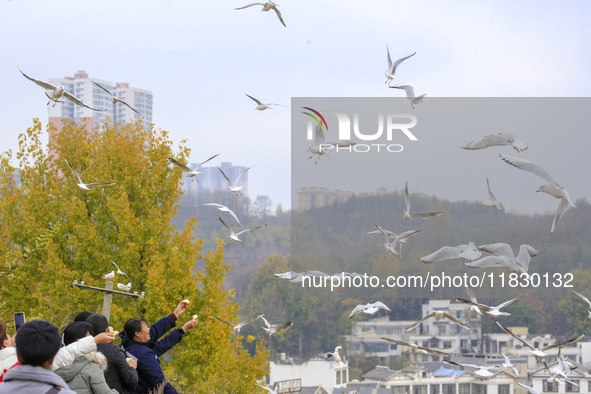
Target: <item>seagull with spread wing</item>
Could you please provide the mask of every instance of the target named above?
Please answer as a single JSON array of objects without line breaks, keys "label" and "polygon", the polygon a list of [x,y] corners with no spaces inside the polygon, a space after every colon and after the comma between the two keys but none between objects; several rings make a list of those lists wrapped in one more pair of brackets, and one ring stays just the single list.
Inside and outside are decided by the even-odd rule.
[{"label": "seagull with spread wing", "polygon": [[112,97],[112,104],[121,103],[125,105],[141,117],[143,117],[143,115],[130,105],[126,102],[114,96],[109,90],[102,86],[98,83],[92,80],[90,80],[91,82],[107,93]]},{"label": "seagull with spread wing", "polygon": [[199,163],[195,169],[191,169],[191,168],[179,162],[173,158],[172,157],[168,157],[168,161],[179,168],[180,168],[184,171],[187,172],[187,176],[191,177],[195,177],[198,183],[198,180],[197,175],[201,173],[202,172],[198,171],[201,166],[206,163],[210,161],[216,157],[220,155],[219,154],[215,154],[215,155],[209,158],[203,162]]},{"label": "seagull with spread wing", "polygon": [[241,235],[241,234],[258,229],[259,228],[264,227],[267,225],[260,225],[252,228],[244,229],[236,234],[219,216],[217,216],[219,220],[231,233],[228,237],[235,241],[241,242],[243,241],[237,237]]},{"label": "seagull with spread wing", "polygon": [[64,86],[57,87],[49,83],[42,81],[36,79],[28,76],[23,71],[19,69],[23,76],[32,81],[46,90],[45,94],[49,99],[47,106],[53,101],[54,102],[53,107],[57,103],[63,102],[58,100],[62,97],[72,102],[77,105],[96,111],[105,111],[104,109],[100,109],[94,108],[88,105],[73,95],[65,91]]},{"label": "seagull with spread wing", "polygon": [[254,166],[254,165],[250,167],[249,167],[243,172],[238,176],[234,182],[233,183],[220,167],[218,167],[219,170],[225,179],[228,183],[228,191],[233,192],[236,196],[241,195],[242,195],[241,191],[244,187],[244,185],[238,186],[238,183],[241,177]]},{"label": "seagull with spread wing", "polygon": [[389,312],[392,310],[385,305],[385,304],[379,301],[373,303],[361,304],[356,306],[353,310],[348,317],[350,319],[354,316],[360,313],[364,313],[372,315],[376,313],[380,308]]},{"label": "seagull with spread wing", "polygon": [[493,268],[502,266],[510,269],[510,270],[519,274],[527,274],[531,258],[538,254],[538,250],[529,245],[525,244],[520,246],[519,253],[516,258],[510,245],[505,243],[494,243],[496,244],[478,245],[479,250],[488,252],[493,254],[491,256],[487,256],[469,263],[465,264],[467,267],[478,268]]},{"label": "seagull with spread wing", "polygon": [[563,342],[558,343],[540,348],[536,347],[527,341],[521,338],[512,332],[512,331],[497,320],[496,322],[499,327],[504,331],[512,336],[519,341],[528,348],[532,350],[529,351],[538,361],[542,358],[549,355],[545,352],[548,350],[561,347],[578,341],[584,337],[586,333],[581,334],[578,336],[569,339]]},{"label": "seagull with spread wing", "polygon": [[315,155],[319,155],[315,163],[316,165],[320,159],[322,155],[326,155],[329,159],[330,157],[326,152],[327,150],[337,148],[343,148],[353,146],[357,144],[349,140],[340,140],[335,142],[331,141],[325,141],[324,132],[320,126],[314,126],[314,138],[313,145],[308,148],[308,152],[311,152],[312,154],[309,159],[312,159]]},{"label": "seagull with spread wing", "polygon": [[579,297],[582,300],[587,303],[588,307],[588,311],[589,315],[588,314],[588,319],[591,320],[591,302],[588,298],[577,292],[573,290],[573,293]]},{"label": "seagull with spread wing", "polygon": [[269,106],[273,105],[277,105],[282,106],[282,104],[272,103],[263,104],[262,102],[255,98],[245,93],[245,95],[257,103],[257,106],[254,108],[257,110],[262,111],[266,109],[273,109]]},{"label": "seagull with spread wing", "polygon": [[456,246],[444,246],[432,253],[426,256],[420,258],[420,261],[428,264],[437,263],[441,261],[452,259],[462,258],[464,260],[468,260],[472,261],[480,257],[482,254],[473,242],[469,242],[469,244],[464,244]]},{"label": "seagull with spread wing", "polygon": [[576,208],[567,190],[558,184],[544,168],[538,164],[527,160],[509,156],[504,156],[500,154],[501,159],[507,163],[517,168],[534,174],[544,179],[550,183],[542,185],[536,192],[544,192],[560,200],[557,210],[555,214],[551,228],[551,234],[554,232],[558,223],[567,210],[571,208]]},{"label": "seagull with spread wing", "polygon": [[443,212],[410,212],[410,202],[408,190],[408,181],[405,184],[405,210],[403,216],[403,220],[415,218],[421,218],[425,219],[433,217],[441,216]]},{"label": "seagull with spread wing", "polygon": [[264,322],[267,328],[263,327],[262,327],[265,331],[268,337],[270,337],[277,332],[285,331],[293,326],[293,321],[281,324],[276,324],[272,325],[266,320],[264,316],[261,316],[261,318]]},{"label": "seagull with spread wing", "polygon": [[417,52],[410,53],[399,59],[394,62],[392,62],[388,46],[387,47],[387,55],[388,67],[385,73],[386,78],[387,78],[385,82],[389,85],[394,78],[395,73],[397,68],[402,62],[415,55],[416,53]]},{"label": "seagull with spread wing", "polygon": [[241,328],[246,325],[251,323],[263,317],[264,314],[260,313],[256,313],[255,316],[243,321],[236,324],[233,324],[217,317],[213,316],[211,316],[212,318],[228,325],[233,328],[233,333],[235,334],[239,334]]},{"label": "seagull with spread wing", "polygon": [[496,134],[492,134],[486,135],[480,139],[469,143],[460,147],[463,149],[468,150],[478,150],[487,148],[493,146],[512,146],[517,152],[521,152],[527,149],[529,146],[519,139],[512,133],[500,133]]},{"label": "seagull with spread wing", "polygon": [[518,297],[502,303],[496,306],[490,306],[472,301],[461,298],[455,298],[455,302],[471,305],[477,306],[481,310],[495,318],[495,319],[500,316],[508,316],[512,313],[504,311],[501,311],[502,308],[509,305],[519,299],[521,297]]},{"label": "seagull with spread wing", "polygon": [[401,89],[405,91],[407,99],[408,99],[412,108],[414,109],[414,105],[415,105],[422,102],[422,100],[426,95],[427,94],[423,94],[418,96],[415,95],[413,86],[406,84],[401,84],[399,85],[390,86],[390,88],[392,88]]},{"label": "seagull with spread wing", "polygon": [[439,322],[442,318],[446,318],[459,326],[468,330],[471,330],[471,327],[465,323],[457,319],[449,313],[442,311],[435,311],[425,316],[420,320],[412,324],[404,330],[407,332],[415,328],[428,319],[434,317]]},{"label": "seagull with spread wing", "polygon": [[79,183],[77,184],[81,189],[86,190],[91,190],[97,187],[115,185],[116,183],[115,182],[105,183],[84,183],[81,179],[80,175],[73,169],[67,160],[66,158],[65,160],[67,165],[77,179]]},{"label": "seagull with spread wing", "polygon": [[269,1],[265,3],[252,3],[242,7],[236,8],[235,9],[235,10],[239,10],[247,8],[252,6],[259,5],[263,6],[261,12],[266,11],[273,9],[277,15],[277,16],[282,24],[286,27],[286,25],[279,10],[277,8],[278,4],[277,4],[272,1]]},{"label": "seagull with spread wing", "polygon": [[337,363],[337,368],[340,368],[344,366],[344,364],[340,356],[339,351],[342,350],[342,346],[336,346],[333,352],[330,352],[319,354],[319,356],[330,361],[333,361]]},{"label": "seagull with spread wing", "polygon": [[406,346],[412,348],[410,349],[412,353],[418,352],[424,354],[429,354],[427,353],[442,355],[446,356],[450,354],[438,350],[429,348],[406,342],[392,338],[384,337],[380,337],[381,340],[398,345],[402,346]]},{"label": "seagull with spread wing", "polygon": [[476,203],[485,206],[494,208],[496,214],[497,213],[499,212],[497,211],[502,209],[502,206],[491,190],[489,180],[490,179],[486,178],[488,191],[488,199],[484,200],[480,200]]},{"label": "seagull with spread wing", "polygon": [[129,279],[130,279],[128,275],[122,271],[120,269],[118,265],[114,262],[111,263],[117,268],[117,274],[122,275],[128,278]]},{"label": "seagull with spread wing", "polygon": [[459,366],[466,368],[470,368],[475,369],[474,373],[482,379],[486,379],[491,377],[496,374],[490,371],[492,369],[496,369],[500,368],[499,365],[485,366],[470,364],[459,363],[454,361],[449,360],[445,360],[442,362],[449,364]]}]

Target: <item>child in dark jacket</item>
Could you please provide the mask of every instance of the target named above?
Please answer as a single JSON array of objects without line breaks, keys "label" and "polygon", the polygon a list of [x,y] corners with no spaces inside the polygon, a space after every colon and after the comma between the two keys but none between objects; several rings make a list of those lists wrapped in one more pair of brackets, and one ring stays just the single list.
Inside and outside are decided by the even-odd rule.
[{"label": "child in dark jacket", "polygon": [[[161,369],[159,357],[180,342],[186,331],[195,327],[198,323],[198,319],[193,319],[184,324],[182,328],[175,329],[163,339],[159,340],[163,335],[171,329],[176,326],[176,319],[187,309],[188,301],[185,300],[180,303],[172,314],[163,318],[148,328],[147,321],[143,318],[134,318],[129,320],[125,323],[122,344],[127,351],[137,359],[138,384],[131,394],[143,394],[156,387],[163,382],[165,378]],[[164,389],[164,394],[176,394],[177,392],[171,384],[167,383]]]}]

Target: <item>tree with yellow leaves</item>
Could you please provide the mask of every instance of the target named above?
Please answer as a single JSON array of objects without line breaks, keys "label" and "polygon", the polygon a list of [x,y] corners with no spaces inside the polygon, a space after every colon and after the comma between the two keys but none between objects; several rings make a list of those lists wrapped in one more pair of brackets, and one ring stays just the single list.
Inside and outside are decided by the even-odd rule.
[{"label": "tree with yellow leaves", "polygon": [[[0,183],[1,246],[12,245],[17,248],[34,245],[37,238],[50,229],[55,229],[24,262],[10,265],[10,276],[4,275],[0,296],[0,302],[4,302],[3,314],[24,310],[28,316],[46,319],[63,328],[81,310],[100,311],[103,294],[72,288],[72,280],[103,288],[105,282],[102,276],[112,270],[114,261],[130,278],[116,275],[113,282],[131,283],[131,291],[145,292],[145,299],[135,299],[113,296],[110,324],[120,330],[127,319],[143,315],[150,323],[167,314],[181,300],[187,298],[193,301],[188,312],[200,316],[200,323],[178,348],[171,351],[172,359],[167,376],[189,392],[221,392],[217,380],[224,375],[226,387],[250,387],[266,373],[266,350],[262,348],[252,358],[242,347],[240,341],[232,340],[208,319],[209,313],[220,313],[224,318],[235,319],[238,307],[232,303],[232,293],[222,290],[222,282],[230,267],[223,259],[223,242],[214,253],[205,258],[207,271],[194,273],[195,263],[201,257],[201,241],[193,238],[196,219],[189,220],[179,232],[170,224],[177,211],[182,192],[180,185],[182,172],[168,164],[168,156],[185,162],[190,152],[183,140],[175,153],[167,132],[141,123],[119,125],[104,124],[100,129],[89,131],[73,123],[65,122],[60,133],[55,133],[47,148],[43,143],[41,122],[35,120],[33,126],[19,136],[19,149],[16,156],[20,170],[20,188],[12,178],[15,168],[10,165],[7,152],[2,156],[9,176]],[[74,170],[85,183],[115,183],[109,186],[86,189],[80,188]],[[0,263],[0,272],[4,272],[7,265],[4,258]]]}]

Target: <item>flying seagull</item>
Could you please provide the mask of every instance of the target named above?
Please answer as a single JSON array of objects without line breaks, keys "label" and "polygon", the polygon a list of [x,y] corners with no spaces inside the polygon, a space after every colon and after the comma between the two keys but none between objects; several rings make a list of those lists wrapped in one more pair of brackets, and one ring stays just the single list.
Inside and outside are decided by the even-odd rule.
[{"label": "flying seagull", "polygon": [[489,370],[494,369],[501,368],[497,365],[493,365],[488,367],[484,366],[481,366],[473,364],[465,364],[456,362],[449,360],[445,360],[442,362],[449,364],[459,366],[466,368],[471,368],[475,369],[474,374],[478,375],[482,379],[486,379],[490,377],[496,375]]},{"label": "flying seagull", "polygon": [[263,104],[262,102],[255,98],[247,94],[244,94],[247,96],[258,104],[257,105],[255,108],[257,110],[262,111],[266,109],[271,109],[270,105],[278,105],[282,106],[282,104],[272,103]]},{"label": "flying seagull", "polygon": [[519,382],[518,383],[519,385],[527,390],[529,393],[534,394],[541,394],[540,392],[531,387],[525,385]]},{"label": "flying seagull", "polygon": [[487,200],[483,200],[477,201],[478,204],[494,208],[496,214],[498,211],[496,210],[501,210],[502,208],[501,204],[500,203],[492,192],[490,188],[489,178],[486,178],[488,191],[488,198]]},{"label": "flying seagull", "polygon": [[314,141],[313,145],[308,148],[308,151],[312,153],[309,159],[312,159],[315,155],[319,155],[315,163],[316,165],[320,159],[323,154],[330,158],[326,152],[327,150],[337,148],[343,148],[353,146],[357,144],[349,140],[341,140],[334,142],[325,141],[324,133],[321,127],[315,125],[314,130]]},{"label": "flying seagull", "polygon": [[129,276],[125,273],[121,271],[118,265],[114,262],[111,263],[117,268],[117,274],[122,275],[123,275],[129,279]]},{"label": "flying seagull", "polygon": [[90,80],[90,81],[101,89],[109,94],[112,98],[112,103],[115,104],[119,102],[120,103],[124,104],[141,117],[143,117],[144,116],[140,113],[134,108],[126,102],[116,97],[107,89],[96,82],[92,80]]},{"label": "flying seagull", "polygon": [[532,344],[516,335],[512,331],[497,320],[496,323],[502,330],[511,335],[520,342],[531,350],[529,351],[538,361],[542,358],[548,355],[546,351],[551,349],[558,348],[576,342],[584,337],[586,333],[581,334],[578,336],[569,339],[563,342],[558,343],[540,348],[535,347]]},{"label": "flying seagull", "polygon": [[551,233],[554,233],[557,224],[567,210],[571,207],[576,208],[575,204],[573,203],[567,190],[558,184],[546,170],[536,163],[527,160],[509,156],[504,156],[500,154],[502,160],[511,165],[522,170],[530,172],[544,179],[550,183],[542,185],[537,191],[546,193],[560,200],[551,228]]},{"label": "flying seagull", "polygon": [[276,324],[272,325],[263,317],[265,316],[261,316],[261,318],[264,322],[267,328],[263,327],[262,327],[265,331],[268,337],[271,337],[274,333],[283,331],[288,329],[292,327],[294,323],[291,321],[286,323],[280,324]]},{"label": "flying seagull", "polygon": [[410,85],[406,84],[402,84],[398,85],[390,86],[390,88],[402,89],[406,92],[406,96],[407,98],[410,102],[411,107],[414,109],[414,105],[418,104],[418,103],[422,102],[422,99],[427,95],[425,94],[421,94],[423,95],[416,96],[414,92],[414,88]]},{"label": "flying seagull", "polygon": [[389,85],[394,78],[395,73],[398,66],[401,63],[407,59],[415,55],[417,53],[415,52],[411,53],[397,60],[393,63],[390,55],[388,45],[387,48],[387,55],[388,67],[385,73],[386,78],[387,78],[385,82]]},{"label": "flying seagull", "polygon": [[512,364],[508,356],[502,353],[500,354],[504,357],[504,362],[501,364],[503,368],[511,368],[514,373],[516,377],[519,377],[519,371],[516,366]]},{"label": "flying seagull", "polygon": [[[53,101],[54,102],[53,107],[57,103],[61,103],[60,98],[63,97],[77,105],[96,111],[106,111],[103,109],[97,109],[90,106],[86,104],[82,101],[71,94],[65,91],[64,86],[57,87],[49,83],[32,78],[27,75],[19,69],[20,72],[28,79],[32,81],[46,90],[45,94],[49,99],[47,106]],[[48,90],[51,93],[47,93]]]},{"label": "flying seagull", "polygon": [[441,216],[443,212],[410,212],[410,202],[408,190],[408,181],[405,184],[405,205],[406,207],[403,216],[403,220],[415,218],[419,218],[428,219],[426,218]]},{"label": "flying seagull", "polygon": [[392,338],[384,337],[380,337],[381,340],[392,343],[397,345],[410,347],[411,352],[418,352],[424,354],[429,354],[427,353],[442,355],[446,356],[450,354],[441,351],[421,346],[402,341]]},{"label": "flying seagull", "polygon": [[274,10],[281,23],[286,27],[286,25],[279,10],[277,8],[278,4],[277,4],[272,1],[269,1],[265,3],[255,3],[249,4],[245,6],[237,8],[235,8],[235,10],[239,10],[247,8],[255,5],[259,5],[263,6],[262,10],[260,11],[268,11],[272,9]]},{"label": "flying seagull", "polygon": [[365,313],[373,315],[374,314],[380,309],[382,309],[390,312],[392,310],[383,303],[377,300],[377,302],[357,305],[352,311],[348,317],[350,319],[354,316],[360,313]]},{"label": "flying seagull", "polygon": [[246,325],[255,321],[263,317],[264,314],[260,314],[258,312],[255,316],[248,319],[244,321],[234,324],[231,323],[221,319],[214,316],[210,316],[213,318],[232,327],[235,334],[239,333],[241,328]]},{"label": "flying seagull", "polygon": [[116,185],[114,184],[117,184],[115,182],[107,183],[90,183],[86,184],[82,181],[80,176],[79,175],[71,166],[67,160],[66,158],[65,160],[68,166],[74,175],[77,179],[79,183],[76,185],[78,186],[82,189],[87,190],[91,190],[95,188],[95,187]]},{"label": "flying seagull", "polygon": [[426,256],[419,258],[421,262],[430,264],[450,259],[462,258],[463,259],[472,261],[480,257],[483,254],[478,249],[474,243],[470,242],[468,244],[464,244],[456,246],[444,246],[432,253]]},{"label": "flying seagull", "polygon": [[204,164],[210,161],[219,155],[220,154],[215,154],[215,155],[211,157],[203,162],[199,163],[195,169],[194,170],[187,166],[179,162],[171,157],[168,157],[168,161],[174,165],[180,168],[184,171],[188,173],[187,176],[191,177],[195,177],[198,183],[198,180],[197,175],[201,173],[201,172],[197,170]]},{"label": "flying seagull", "polygon": [[493,146],[512,146],[517,152],[521,152],[527,149],[529,146],[519,139],[512,133],[500,133],[496,134],[492,134],[486,135],[480,139],[466,144],[460,147],[463,149],[468,150],[478,150],[487,148]]},{"label": "flying seagull", "polygon": [[217,208],[221,211],[224,212],[228,212],[237,222],[242,228],[244,228],[243,226],[234,212],[226,206],[218,203],[203,203],[205,204],[201,204],[193,205],[194,206],[204,206],[202,205],[209,206],[213,206]]},{"label": "flying seagull", "polygon": [[477,306],[481,310],[490,315],[496,319],[499,316],[508,316],[512,314],[509,312],[501,311],[502,308],[509,305],[521,297],[517,297],[510,300],[502,303],[497,306],[490,306],[475,302],[460,298],[455,298],[455,302],[471,305]]},{"label": "flying seagull", "polygon": [[233,192],[236,196],[241,195],[242,195],[241,190],[243,189],[244,185],[238,186],[238,182],[243,175],[254,166],[254,165],[248,168],[238,176],[234,182],[233,183],[219,166],[218,168],[219,170],[228,183],[228,191]]},{"label": "flying seagull", "polygon": [[442,318],[446,318],[450,320],[461,327],[471,331],[471,327],[465,323],[460,321],[454,317],[450,314],[443,311],[435,311],[425,316],[420,320],[412,324],[404,330],[407,332],[415,328],[428,319],[434,317],[438,321],[442,319]]},{"label": "flying seagull", "polygon": [[582,300],[588,304],[588,310],[589,316],[588,314],[588,319],[591,320],[591,302],[588,298],[577,292],[573,290],[573,294],[574,293]]},{"label": "flying seagull", "polygon": [[239,236],[244,233],[263,227],[267,226],[265,225],[260,225],[252,228],[244,229],[236,234],[219,216],[217,216],[219,220],[231,233],[229,237],[230,238],[235,241],[242,242],[238,237]]},{"label": "flying seagull", "polygon": [[337,368],[340,367],[344,366],[344,365],[338,351],[342,350],[342,346],[336,346],[333,352],[330,352],[319,354],[320,357],[333,361],[334,360],[337,364]]},{"label": "flying seagull", "polygon": [[510,270],[519,274],[527,274],[531,258],[538,254],[538,250],[526,244],[521,245],[519,253],[516,258],[511,246],[505,243],[496,243],[494,244],[481,245],[477,247],[479,250],[488,252],[494,254],[491,256],[487,256],[469,263],[465,264],[467,267],[478,268],[495,268],[501,266],[509,268]]}]

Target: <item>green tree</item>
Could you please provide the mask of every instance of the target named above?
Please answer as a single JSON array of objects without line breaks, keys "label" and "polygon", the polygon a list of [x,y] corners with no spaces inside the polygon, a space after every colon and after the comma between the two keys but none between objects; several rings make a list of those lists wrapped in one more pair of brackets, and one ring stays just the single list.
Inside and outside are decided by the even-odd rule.
[{"label": "green tree", "polygon": [[[121,125],[104,124],[100,129],[88,131],[72,123],[64,123],[62,130],[51,139],[48,148],[42,142],[41,122],[35,120],[33,126],[19,136],[19,150],[16,155],[20,169],[21,187],[9,179],[0,183],[2,225],[0,247],[8,246],[24,255],[35,248],[35,253],[11,265],[0,290],[0,298],[11,311],[19,310],[64,326],[81,310],[100,311],[103,294],[71,288],[72,279],[84,280],[86,284],[104,287],[103,275],[113,269],[111,262],[116,262],[130,278],[115,276],[115,282],[132,283],[132,291],[145,292],[145,298],[136,300],[114,296],[111,312],[111,325],[120,329],[128,318],[144,315],[151,324],[171,312],[181,299],[187,298],[193,301],[187,314],[200,314],[201,322],[182,344],[171,352],[174,362],[168,367],[170,380],[179,382],[188,392],[224,392],[216,380],[218,375],[225,376],[228,387],[251,387],[266,373],[266,351],[262,347],[251,358],[238,341],[212,340],[212,327],[207,316],[221,307],[229,320],[235,318],[237,305],[233,304],[231,293],[221,290],[223,280],[230,267],[223,259],[223,243],[219,244],[214,255],[205,257],[206,272],[195,272],[195,264],[201,257],[202,241],[193,237],[197,219],[190,219],[179,231],[170,224],[177,211],[182,192],[180,187],[181,171],[169,165],[166,157],[173,156],[185,162],[190,152],[182,140],[175,153],[167,132],[140,123]],[[81,190],[65,159],[85,182],[115,182],[115,185]],[[202,386],[194,371],[210,384]],[[223,355],[225,363],[219,363],[218,354]],[[49,237],[45,231],[58,228]]]}]

